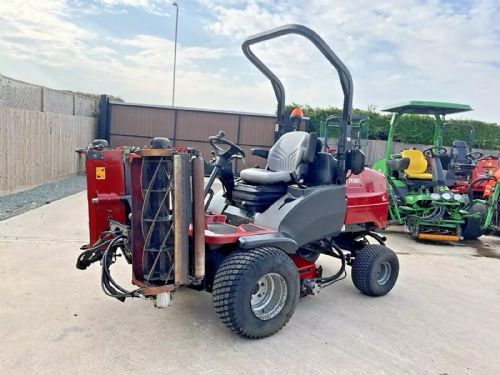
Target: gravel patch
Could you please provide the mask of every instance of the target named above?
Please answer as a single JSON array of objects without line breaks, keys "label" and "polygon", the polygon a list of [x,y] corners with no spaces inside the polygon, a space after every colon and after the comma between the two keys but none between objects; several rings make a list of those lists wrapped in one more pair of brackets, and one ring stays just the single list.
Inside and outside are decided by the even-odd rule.
[{"label": "gravel patch", "polygon": [[86,181],[85,176],[73,176],[52,182],[24,191],[4,196],[0,196],[0,221],[5,220],[12,217],[57,200],[84,190],[86,186]]}]

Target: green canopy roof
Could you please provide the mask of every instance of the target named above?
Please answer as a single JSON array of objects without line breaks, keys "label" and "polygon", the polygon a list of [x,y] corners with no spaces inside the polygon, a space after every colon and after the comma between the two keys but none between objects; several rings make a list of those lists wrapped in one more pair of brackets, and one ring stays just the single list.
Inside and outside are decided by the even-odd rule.
[{"label": "green canopy roof", "polygon": [[433,114],[444,115],[465,112],[473,110],[469,105],[465,104],[451,103],[442,102],[422,101],[408,101],[387,106],[381,109],[382,111],[396,113],[402,113],[400,112],[415,114]]}]

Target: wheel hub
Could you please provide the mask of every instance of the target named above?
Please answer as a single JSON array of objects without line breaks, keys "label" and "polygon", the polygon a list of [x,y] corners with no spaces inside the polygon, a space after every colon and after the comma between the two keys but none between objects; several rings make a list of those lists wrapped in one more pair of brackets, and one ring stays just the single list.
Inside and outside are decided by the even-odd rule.
[{"label": "wheel hub", "polygon": [[287,286],[284,277],[276,273],[268,273],[261,277],[254,286],[251,297],[251,307],[252,311],[257,318],[261,320],[268,320],[278,315],[284,306],[287,298]]},{"label": "wheel hub", "polygon": [[388,281],[390,278],[392,272],[392,268],[390,263],[388,262],[382,262],[379,267],[377,271],[377,283],[380,285],[385,285]]}]

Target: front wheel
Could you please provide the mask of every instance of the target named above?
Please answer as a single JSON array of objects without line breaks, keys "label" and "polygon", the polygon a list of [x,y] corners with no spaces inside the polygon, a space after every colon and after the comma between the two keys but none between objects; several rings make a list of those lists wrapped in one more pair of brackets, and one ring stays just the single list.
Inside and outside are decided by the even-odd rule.
[{"label": "front wheel", "polygon": [[270,247],[263,247],[243,252],[236,252],[228,256],[222,263],[216,273],[212,292],[215,309],[219,317],[225,325],[239,335],[255,339],[262,338],[272,335],[285,326],[293,314],[299,298],[300,286],[298,272],[291,258],[278,248]]},{"label": "front wheel", "polygon": [[381,296],[387,294],[394,286],[397,280],[399,272],[399,262],[396,254],[390,249],[385,246],[371,244],[363,247],[355,253],[355,257],[352,263],[352,268],[351,272],[352,280],[356,288],[366,295],[371,296]]},{"label": "front wheel", "polygon": [[482,218],[486,211],[486,206],[480,202],[475,202],[472,206],[469,212],[475,214],[480,214],[480,218],[467,218],[462,226],[462,235],[465,240],[474,240],[478,238],[483,234],[483,229],[482,231],[481,224]]}]

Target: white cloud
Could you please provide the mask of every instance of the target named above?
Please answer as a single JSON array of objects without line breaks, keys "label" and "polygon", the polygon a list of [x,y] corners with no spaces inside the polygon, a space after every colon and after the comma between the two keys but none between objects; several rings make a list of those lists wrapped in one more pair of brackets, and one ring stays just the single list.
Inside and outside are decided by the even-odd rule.
[{"label": "white cloud", "polygon": [[99,3],[109,8],[122,7],[124,6],[129,7],[137,8],[149,13],[164,16],[169,16],[169,12],[165,9],[172,6],[172,2],[167,0],[95,0]]}]

